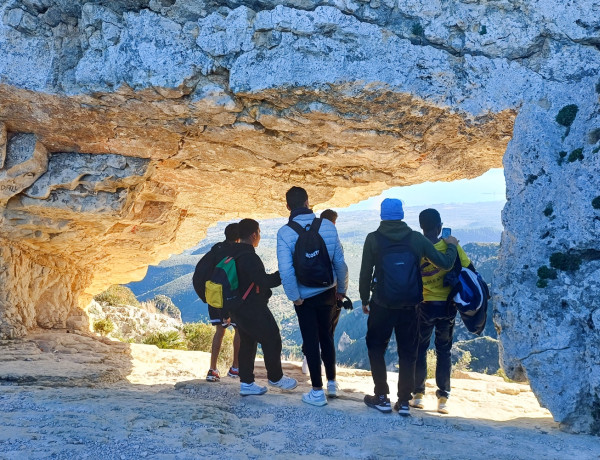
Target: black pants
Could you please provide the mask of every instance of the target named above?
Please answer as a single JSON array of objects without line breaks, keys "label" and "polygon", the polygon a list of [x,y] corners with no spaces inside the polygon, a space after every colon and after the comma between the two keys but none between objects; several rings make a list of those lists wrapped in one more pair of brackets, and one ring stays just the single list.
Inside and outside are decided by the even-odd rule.
[{"label": "black pants", "polygon": [[385,308],[371,301],[369,315],[367,323],[367,330],[366,341],[374,385],[374,391],[375,395],[389,394],[390,392],[387,382],[387,372],[385,360],[385,355],[393,330],[395,333],[398,351],[399,378],[398,383],[398,401],[408,401],[412,398],[411,394],[414,387],[416,352],[418,335],[416,307],[397,309]]},{"label": "black pants", "polygon": [[456,313],[456,308],[451,303],[439,301],[441,302],[422,302],[418,307],[419,340],[415,374],[415,386],[414,393],[425,393],[425,383],[427,375],[427,361],[426,357],[434,327],[435,329],[435,345],[437,361],[435,375],[438,389],[436,393],[437,397],[449,397],[450,390],[451,360],[451,352]]},{"label": "black pants", "polygon": [[279,381],[283,375],[281,360],[282,343],[279,328],[272,314],[267,305],[243,304],[239,310],[234,313],[240,335],[239,366],[239,375],[241,383],[251,383],[255,381],[254,370],[254,365],[257,349],[257,344],[260,343],[263,351],[266,370],[268,379],[274,382]]},{"label": "black pants", "polygon": [[336,376],[335,361],[336,361],[332,322],[333,309],[335,309],[335,287],[318,295],[307,299],[299,306],[295,306],[303,342],[303,351],[307,360],[312,386],[318,388],[323,386],[321,374],[321,359],[324,365],[327,380],[335,380]]}]

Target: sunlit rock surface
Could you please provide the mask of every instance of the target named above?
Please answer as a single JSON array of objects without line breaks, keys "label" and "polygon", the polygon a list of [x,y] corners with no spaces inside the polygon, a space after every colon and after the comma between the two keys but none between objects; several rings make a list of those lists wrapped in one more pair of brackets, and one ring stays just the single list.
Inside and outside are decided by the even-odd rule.
[{"label": "sunlit rock surface", "polygon": [[[309,0],[213,3],[184,0],[87,2],[60,0],[7,0],[0,7],[0,201],[4,204],[0,222],[1,258],[0,337],[19,337],[33,327],[86,327],[86,317],[80,306],[109,284],[142,278],[146,266],[199,241],[210,224],[242,216],[262,217],[286,214],[282,195],[291,184],[306,186],[313,204],[346,205],[395,185],[474,177],[504,162],[508,182],[500,269],[497,274],[497,324],[508,374],[529,378],[536,394],[561,423],[574,430],[600,429],[599,315],[597,238],[600,233],[599,140],[600,6],[596,1],[557,2],[452,2]],[[539,281],[538,271],[556,253],[582,258],[578,270],[558,270],[556,278]]]}]

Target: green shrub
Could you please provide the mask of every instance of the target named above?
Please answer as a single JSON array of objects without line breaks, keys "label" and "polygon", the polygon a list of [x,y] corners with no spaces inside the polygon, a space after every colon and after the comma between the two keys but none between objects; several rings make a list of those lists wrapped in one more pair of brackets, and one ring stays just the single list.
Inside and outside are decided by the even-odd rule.
[{"label": "green shrub", "polygon": [[422,26],[419,22],[414,22],[411,29],[412,34],[416,36],[421,37],[424,35],[424,30]]},{"label": "green shrub", "polygon": [[565,151],[560,151],[559,153],[559,157],[558,162],[557,160],[558,165],[562,165],[564,161],[566,156],[567,156],[567,152]]},{"label": "green shrub", "polygon": [[576,117],[578,111],[578,107],[574,104],[569,104],[571,105],[564,106],[558,113],[555,119],[557,123],[565,127],[569,128],[572,124]]},{"label": "green shrub", "polygon": [[600,196],[598,196],[592,200],[592,207],[595,209],[600,209]]},{"label": "green shrub", "polygon": [[512,383],[516,383],[516,382],[512,380],[506,375],[505,371],[501,368],[499,368],[497,372],[494,375],[501,377],[505,382]]},{"label": "green shrub", "polygon": [[573,162],[577,160],[581,161],[585,158],[584,157],[582,153],[583,152],[583,148],[578,148],[574,150],[573,150],[569,156],[568,158],[568,162]]},{"label": "green shrub", "polygon": [[[202,351],[210,353],[212,348],[212,342],[215,331],[215,326],[201,322],[184,324],[183,330],[187,345],[187,349],[197,351]],[[229,367],[233,360],[233,345],[234,333],[228,329],[224,335],[220,353],[218,359],[219,366],[224,367]]]},{"label": "green shrub", "polygon": [[453,366],[453,371],[469,371],[472,358],[471,353],[468,351],[464,351],[464,352],[459,359]]},{"label": "green shrub", "polygon": [[540,279],[557,279],[557,271],[544,265],[538,268],[537,274]]},{"label": "green shrub", "polygon": [[487,30],[486,25],[481,25],[481,27],[479,31],[480,36],[481,35],[483,35],[487,34]]},{"label": "green shrub", "polygon": [[551,267],[559,270],[566,271],[575,271],[579,269],[582,261],[580,256],[572,255],[556,252],[558,253],[553,253],[550,257],[550,263]]},{"label": "green shrub", "polygon": [[143,341],[144,344],[154,345],[162,349],[176,349],[183,350],[187,349],[186,343],[178,331],[171,331],[167,332],[156,332],[145,337]]},{"label": "green shrub", "polygon": [[113,306],[126,305],[138,307],[140,304],[136,297],[130,289],[124,286],[118,285],[112,285],[105,291],[95,296],[94,299],[98,302],[103,302]]},{"label": "green shrub", "polygon": [[550,217],[553,213],[553,207],[552,203],[548,203],[546,207],[543,212],[546,217]]},{"label": "green shrub", "polygon": [[539,288],[545,288],[548,286],[548,282],[547,279],[538,279],[536,283],[536,286]]},{"label": "green shrub", "polygon": [[98,332],[101,336],[105,336],[109,334],[114,330],[115,326],[113,322],[110,318],[101,319],[97,320],[93,323],[93,329],[97,334]]}]

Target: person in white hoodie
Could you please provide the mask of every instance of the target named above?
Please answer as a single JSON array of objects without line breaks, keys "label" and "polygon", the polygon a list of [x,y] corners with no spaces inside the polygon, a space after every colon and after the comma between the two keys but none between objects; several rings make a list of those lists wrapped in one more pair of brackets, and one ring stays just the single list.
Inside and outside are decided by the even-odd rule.
[{"label": "person in white hoodie", "polygon": [[327,381],[327,393],[329,397],[336,397],[339,389],[336,379],[336,368],[335,348],[331,324],[332,313],[338,299],[343,299],[348,285],[348,270],[344,258],[343,250],[334,224],[325,218],[321,220],[318,232],[325,244],[333,274],[333,281],[330,285],[316,287],[303,285],[298,281],[293,261],[296,243],[300,234],[289,225],[295,222],[305,229],[309,229],[316,217],[309,207],[307,191],[300,187],[291,187],[286,194],[287,207],[290,212],[290,222],[279,229],[277,237],[277,253],[280,276],[286,295],[294,304],[303,341],[303,347],[307,360],[313,390],[304,394],[302,400],[306,403],[317,406],[323,406],[327,404],[321,373],[321,359],[324,365]]}]

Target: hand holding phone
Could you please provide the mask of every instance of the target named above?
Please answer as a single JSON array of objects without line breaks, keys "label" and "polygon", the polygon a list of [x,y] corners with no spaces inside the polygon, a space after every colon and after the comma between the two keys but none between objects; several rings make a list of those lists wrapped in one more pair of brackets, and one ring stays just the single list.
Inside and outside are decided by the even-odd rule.
[{"label": "hand holding phone", "polygon": [[447,237],[451,236],[451,228],[445,227],[443,228],[442,229],[441,238],[444,239],[449,238]]}]

